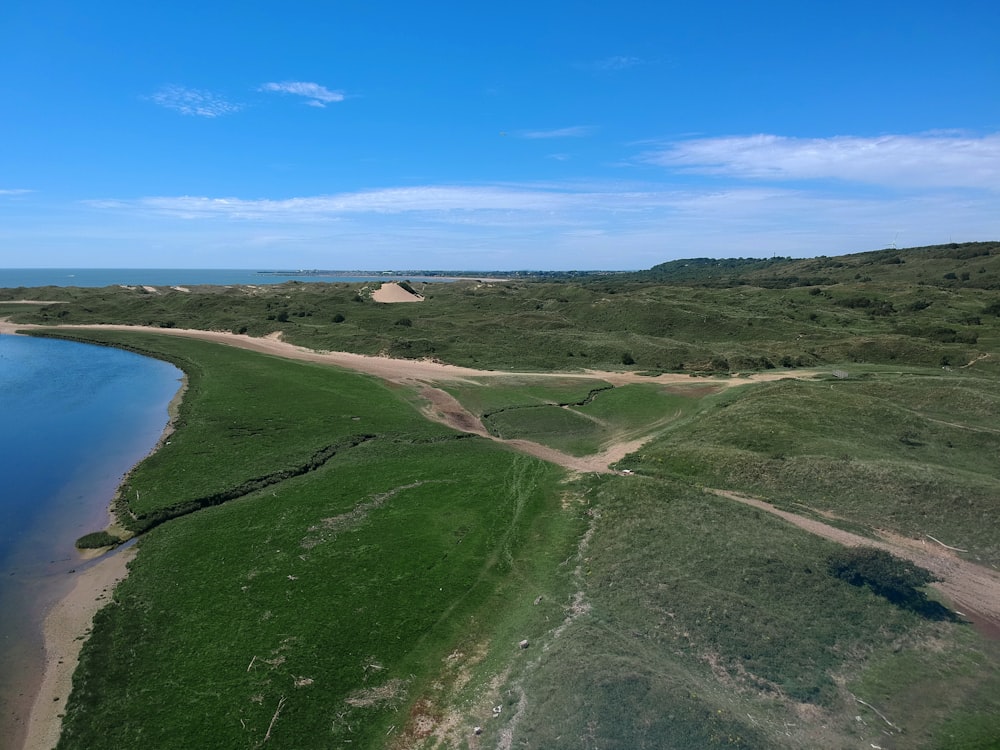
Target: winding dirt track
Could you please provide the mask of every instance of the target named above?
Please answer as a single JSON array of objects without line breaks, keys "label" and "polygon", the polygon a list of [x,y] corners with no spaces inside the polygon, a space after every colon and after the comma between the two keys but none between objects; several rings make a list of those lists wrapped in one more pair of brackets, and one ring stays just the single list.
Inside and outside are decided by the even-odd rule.
[{"label": "winding dirt track", "polygon": [[290,359],[331,365],[375,376],[390,382],[421,387],[421,395],[429,402],[423,412],[427,417],[461,431],[476,434],[576,472],[612,473],[610,466],[641,447],[653,435],[608,446],[602,453],[580,458],[527,440],[504,440],[489,434],[477,416],[468,411],[452,395],[430,385],[442,381],[475,383],[484,378],[502,376],[530,378],[580,378],[620,385],[632,383],[689,384],[695,382],[721,388],[792,377],[803,378],[816,376],[816,371],[797,371],[793,374],[781,371],[723,378],[693,378],[689,375],[665,374],[654,377],[643,376],[632,372],[614,372],[591,370],[579,372],[551,372],[547,373],[481,370],[426,360],[397,359],[344,352],[317,351],[281,341],[280,334],[259,338],[229,332],[119,325],[44,326],[12,323],[0,318],[0,334],[49,328],[136,331],[191,338],[219,343]]},{"label": "winding dirt track", "polygon": [[[617,385],[633,383],[688,384],[695,382],[722,388],[793,377],[806,378],[818,375],[817,371],[773,372],[723,378],[701,378],[695,381],[688,375],[671,374],[649,377],[630,372],[589,371],[566,373],[538,373],[480,370],[426,360],[395,359],[342,352],[321,352],[284,342],[277,336],[258,338],[226,332],[117,325],[59,326],[69,328],[139,331],[211,341],[285,358],[331,365],[375,376],[390,382],[420,387],[420,393],[427,403],[423,410],[424,415],[460,431],[476,434],[576,472],[610,473],[612,464],[641,447],[651,436],[612,445],[602,453],[586,457],[576,457],[527,440],[503,440],[489,434],[477,416],[468,411],[452,395],[432,385],[443,381],[475,383],[484,378],[502,376],[542,378],[588,378]],[[993,637],[1000,637],[1000,573],[964,560],[936,543],[909,539],[881,532],[881,541],[868,539],[808,518],[780,510],[761,500],[729,492],[713,490],[716,494],[772,513],[803,529],[848,546],[867,545],[879,547],[928,569],[943,580],[935,585],[961,611]],[[0,319],[0,334],[47,327],[12,323]]]},{"label": "winding dirt track", "polygon": [[475,382],[475,378],[506,376],[549,378],[564,378],[569,377],[600,380],[616,385],[632,383],[707,383],[718,386],[727,387],[794,377],[805,378],[817,375],[818,371],[797,370],[793,373],[778,371],[723,378],[693,378],[687,375],[669,373],[650,378],[633,372],[610,372],[591,370],[568,372],[523,372],[492,370],[481,370],[427,360],[412,360],[338,352],[317,351],[285,342],[280,338],[280,334],[259,338],[223,331],[98,324],[90,325],[45,326],[13,323],[6,319],[0,319],[0,334],[12,334],[17,332],[41,329],[80,329],[138,331],[211,341],[291,359],[329,364],[376,376],[392,382],[404,383],[444,381]]},{"label": "winding dirt track", "polygon": [[980,565],[962,559],[953,552],[934,542],[910,539],[883,531],[877,531],[880,541],[860,536],[812,519],[779,509],[762,500],[728,491],[713,489],[714,494],[766,511],[809,532],[846,546],[867,546],[879,548],[911,561],[933,573],[942,580],[934,584],[962,614],[968,617],[984,635],[1000,640],[1000,573]]}]

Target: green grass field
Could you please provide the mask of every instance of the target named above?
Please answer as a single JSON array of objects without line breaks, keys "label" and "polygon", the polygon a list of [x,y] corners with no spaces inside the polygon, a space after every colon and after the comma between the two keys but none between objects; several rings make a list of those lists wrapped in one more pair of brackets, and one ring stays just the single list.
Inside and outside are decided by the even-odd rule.
[{"label": "green grass field", "polygon": [[[395,725],[402,732],[397,712],[427,689],[428,678],[452,649],[469,638],[490,642],[495,624],[492,614],[529,583],[555,601],[561,573],[551,558],[569,554],[575,517],[560,510],[555,486],[558,470],[480,439],[457,440],[455,434],[420,417],[405,400],[372,379],[199,342],[162,339],[163,352],[194,373],[179,425],[168,447],[135,469],[128,484],[140,521],[161,510],[187,509],[144,535],[129,577],[97,620],[77,675],[61,747],[125,747],[144,742],[156,747],[243,746],[262,741],[279,701],[283,708],[269,738],[278,747],[325,747],[346,741],[372,747]],[[299,463],[330,442],[343,446],[319,467],[195,511],[189,503],[212,491]],[[235,461],[234,423],[241,442],[262,436],[258,462]],[[149,351],[156,339],[115,334],[114,342]],[[233,411],[235,382],[244,398],[252,392],[254,408]],[[165,478],[173,472],[199,475],[170,484]],[[525,621],[522,633],[540,627]]]},{"label": "green grass field", "polygon": [[[592,389],[584,397],[571,397],[565,400],[543,399],[524,404],[524,399],[501,388],[491,388],[493,408],[479,413],[490,432],[504,439],[527,439],[579,456],[597,453],[609,445],[646,435],[690,414],[696,409],[703,388],[699,386],[666,386],[650,384],[630,384],[613,388],[609,386]],[[455,387],[450,389],[457,398],[475,402],[475,393],[472,389]]]},{"label": "green grass field", "polygon": [[[2,304],[18,292],[0,289],[0,315],[47,322],[130,322],[270,333],[310,347],[433,358],[484,368],[569,372],[561,377],[483,375],[474,383],[440,383],[499,437],[529,439],[582,457],[639,437],[649,441],[617,465],[633,475],[573,475],[483,438],[458,434],[419,415],[417,388],[385,385],[369,377],[179,338],[136,333],[74,332],[73,336],[164,357],[184,368],[189,383],[170,442],[130,473],[118,501],[119,515],[141,539],[131,573],[96,620],[76,674],[59,748],[188,747],[307,748],[784,748],[991,749],[1000,733],[1000,646],[960,619],[929,620],[828,573],[834,544],[707,490],[747,493],[866,535],[878,527],[921,540],[931,534],[987,567],[1000,566],[996,513],[1000,443],[1000,255],[992,243],[802,261],[691,261],[618,277],[426,286],[420,305],[377,305],[359,285],[287,284],[271,289],[144,293],[133,290],[30,290],[34,298],[66,301],[40,308]],[[689,372],[690,383],[617,385],[572,374],[597,368]],[[725,388],[696,376],[768,369],[794,375],[807,365],[826,375]]]}]

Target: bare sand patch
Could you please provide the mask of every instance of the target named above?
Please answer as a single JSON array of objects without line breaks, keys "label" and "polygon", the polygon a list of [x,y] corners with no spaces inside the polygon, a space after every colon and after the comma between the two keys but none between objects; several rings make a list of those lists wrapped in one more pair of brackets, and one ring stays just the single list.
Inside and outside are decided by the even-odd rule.
[{"label": "bare sand patch", "polygon": [[382,303],[393,303],[424,302],[424,297],[410,292],[395,282],[384,282],[379,289],[375,290],[372,294],[372,299],[377,302]]},{"label": "bare sand patch", "polygon": [[0,304],[22,304],[39,305],[62,304],[66,304],[66,301],[40,300],[20,299],[22,300],[0,300]]},{"label": "bare sand patch", "polygon": [[77,575],[74,586],[68,595],[58,602],[47,615],[44,628],[45,650],[45,670],[41,685],[29,718],[24,750],[49,750],[56,745],[61,731],[62,716],[71,687],[73,673],[77,665],[83,641],[81,636],[89,630],[94,616],[109,600],[113,587],[127,575],[127,565],[134,558],[135,548],[131,547],[107,557]]}]

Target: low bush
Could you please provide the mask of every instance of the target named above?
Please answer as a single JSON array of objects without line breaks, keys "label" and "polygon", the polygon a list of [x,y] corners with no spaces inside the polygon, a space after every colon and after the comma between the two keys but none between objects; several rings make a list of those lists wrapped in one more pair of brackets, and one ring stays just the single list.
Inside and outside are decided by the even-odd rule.
[{"label": "low bush", "polygon": [[97,549],[107,547],[115,546],[121,543],[122,539],[105,531],[99,531],[86,534],[78,539],[74,545],[79,549]]}]

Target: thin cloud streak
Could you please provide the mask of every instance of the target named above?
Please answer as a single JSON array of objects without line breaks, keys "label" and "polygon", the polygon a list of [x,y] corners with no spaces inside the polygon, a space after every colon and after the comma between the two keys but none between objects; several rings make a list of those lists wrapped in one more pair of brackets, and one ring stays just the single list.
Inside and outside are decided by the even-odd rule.
[{"label": "thin cloud streak", "polygon": [[235,113],[244,108],[242,104],[230,102],[212,92],[194,89],[176,85],[166,85],[152,95],[148,99],[158,105],[185,115],[212,118]]},{"label": "thin cloud streak", "polygon": [[537,130],[519,131],[514,134],[521,138],[530,139],[544,139],[585,137],[594,133],[596,128],[592,126],[573,126],[556,129],[548,130]]},{"label": "thin cloud streak", "polygon": [[615,71],[624,70],[639,65],[643,62],[639,57],[620,55],[616,55],[586,63],[582,63],[579,67],[586,70],[607,71]]},{"label": "thin cloud streak", "polygon": [[690,173],[728,177],[745,180],[837,180],[898,188],[976,188],[990,190],[1000,189],[1000,132],[979,137],[946,133],[927,133],[915,135],[890,135],[875,137],[841,136],[826,138],[796,138],[764,134],[760,135],[705,138],[674,142],[661,149],[647,152],[640,157],[641,161]]},{"label": "thin cloud streak", "polygon": [[362,256],[374,267],[403,267],[421,257],[419,265],[429,268],[645,268],[671,258],[835,254],[886,247],[891,243],[912,246],[1000,236],[1000,218],[993,193],[960,191],[927,191],[911,195],[842,193],[775,186],[685,187],[612,183],[531,183],[476,186],[418,186],[282,199],[221,198],[201,196],[165,196],[123,200],[99,200],[64,208],[60,221],[38,221],[34,213],[0,223],[0,243],[25,247],[76,247],[81,239],[133,253],[137,242],[151,242],[175,252],[179,262],[224,265],[234,252],[257,242],[262,251],[252,263],[266,267],[280,257],[296,267],[355,267]]},{"label": "thin cloud streak", "polygon": [[312,82],[289,81],[285,82],[268,82],[260,86],[259,90],[263,92],[290,94],[308,98],[307,105],[324,109],[328,103],[342,102],[345,98],[343,92],[330,90],[319,84]]},{"label": "thin cloud streak", "polygon": [[542,186],[429,186],[364,191],[332,195],[274,199],[215,198],[200,196],[148,197],[135,200],[92,200],[85,203],[92,208],[137,216],[150,215],[176,219],[284,223],[292,226],[343,220],[367,221],[366,214],[381,222],[391,215],[394,222],[462,224],[483,229],[499,225],[606,227],[609,232],[626,232],[642,227],[658,226],[667,234],[679,225],[702,226],[708,231],[754,232],[810,227],[836,237],[853,223],[882,224],[889,236],[909,225],[925,228],[942,224],[941,216],[948,216],[949,231],[962,231],[967,224],[989,229],[988,234],[1000,234],[1000,216],[993,209],[996,203],[987,196],[977,199],[945,193],[917,196],[867,198],[779,188],[663,189],[609,186],[599,189],[550,184]]},{"label": "thin cloud streak", "polygon": [[405,188],[391,188],[333,195],[257,200],[232,197],[216,198],[201,196],[148,197],[135,200],[92,200],[84,202],[93,208],[157,213],[182,218],[213,218],[244,219],[321,220],[354,214],[419,214],[436,215],[454,220],[456,213],[482,214],[493,212],[503,212],[521,215],[603,211],[627,214],[655,208],[662,209],[679,204],[677,195],[670,192],[613,189],[605,191],[575,190],[569,187],[447,186],[424,186]]}]

